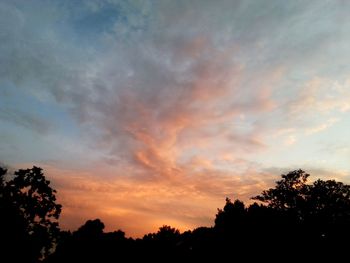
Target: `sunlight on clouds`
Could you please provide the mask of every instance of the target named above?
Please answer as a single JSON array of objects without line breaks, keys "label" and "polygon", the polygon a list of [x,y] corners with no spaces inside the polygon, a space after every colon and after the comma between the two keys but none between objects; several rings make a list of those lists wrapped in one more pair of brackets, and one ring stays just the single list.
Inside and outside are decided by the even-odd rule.
[{"label": "sunlight on clouds", "polygon": [[[283,168],[294,169],[304,165],[327,177],[333,166],[337,168],[337,177],[350,170],[348,141],[350,101],[349,35],[350,23],[348,17],[350,7],[347,3],[310,1],[306,3],[291,1],[282,4],[277,1],[265,3],[254,1],[124,1],[89,1],[79,4],[68,1],[63,4],[59,1],[42,2],[33,0],[30,4],[7,1],[0,4],[0,82],[6,86],[0,92],[0,121],[8,126],[0,131],[0,136],[5,142],[1,147],[1,159],[13,161],[10,165],[33,162],[43,165],[59,191],[59,197],[64,206],[62,224],[66,228],[75,228],[90,217],[101,217],[106,223],[108,229],[121,228],[131,235],[137,235],[156,230],[158,223],[175,224],[182,229],[211,224],[217,208],[222,207],[225,197],[248,199],[271,184]],[[282,167],[274,170],[270,167]]]},{"label": "sunlight on clouds", "polygon": [[[120,228],[126,231],[129,236],[141,236],[147,232],[154,231],[163,224],[170,224],[184,230],[195,228],[198,224],[212,226],[217,207],[222,207],[226,196],[238,198],[249,202],[249,198],[271,183],[274,177],[273,175],[257,173],[251,170],[249,179],[245,180],[213,169],[206,169],[196,172],[192,170],[191,166],[183,167],[182,179],[174,178],[170,180],[161,179],[145,182],[135,178],[125,176],[113,177],[107,175],[112,171],[96,170],[87,171],[60,169],[46,165],[42,165],[46,174],[52,181],[53,186],[59,191],[58,201],[62,203],[65,209],[62,213],[61,224],[65,229],[79,226],[88,218],[98,217],[107,223],[107,230],[114,230]],[[135,217],[141,220],[143,225],[135,228],[136,224]]]}]

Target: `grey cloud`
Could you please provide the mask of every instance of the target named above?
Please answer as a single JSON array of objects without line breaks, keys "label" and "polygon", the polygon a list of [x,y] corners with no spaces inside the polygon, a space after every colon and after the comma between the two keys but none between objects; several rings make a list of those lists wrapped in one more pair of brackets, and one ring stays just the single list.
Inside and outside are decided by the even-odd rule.
[{"label": "grey cloud", "polygon": [[26,112],[19,111],[14,108],[0,108],[0,119],[9,122],[14,123],[20,126],[37,132],[43,134],[48,133],[51,127],[52,129],[51,123],[48,122],[48,121],[33,114]]},{"label": "grey cloud", "polygon": [[[314,1],[305,2],[293,1],[282,3],[278,1],[259,2],[253,1],[223,1],[219,3],[211,1],[165,1],[150,3],[123,4],[113,1],[106,1],[119,7],[125,18],[124,25],[119,19],[108,32],[96,32],[96,38],[91,47],[79,46],[64,35],[58,25],[61,18],[68,28],[73,21],[64,14],[67,6],[51,8],[43,6],[43,21],[34,18],[35,11],[10,4],[1,4],[1,66],[0,77],[32,91],[37,96],[51,96],[70,111],[93,142],[94,147],[98,146],[109,155],[108,159],[126,159],[133,162],[135,151],[143,150],[149,154],[153,153],[162,158],[170,153],[169,149],[184,138],[206,133],[210,125],[229,130],[233,138],[249,148],[260,147],[252,133],[242,135],[232,126],[226,125],[243,113],[252,118],[256,130],[265,129],[267,120],[255,121],[271,110],[272,97],[276,95],[273,89],[270,95],[262,96],[259,92],[266,72],[273,71],[282,65],[286,68],[287,76],[301,74],[296,62],[305,61],[305,67],[315,65],[320,59],[317,52],[331,45],[331,36],[342,35],[345,26],[338,29],[337,22],[344,21],[345,11],[339,5]],[[103,12],[104,6],[92,0],[84,12]],[[280,84],[275,79],[267,79],[263,84],[267,87]],[[280,119],[284,119],[284,112],[278,112]],[[46,15],[56,9],[53,16]],[[97,42],[102,47],[95,47]]]}]

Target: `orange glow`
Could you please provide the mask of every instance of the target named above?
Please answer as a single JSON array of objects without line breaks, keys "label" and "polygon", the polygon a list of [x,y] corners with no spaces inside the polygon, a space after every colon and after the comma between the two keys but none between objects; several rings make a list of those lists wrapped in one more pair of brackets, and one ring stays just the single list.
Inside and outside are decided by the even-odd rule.
[{"label": "orange glow", "polygon": [[261,180],[261,175],[251,176],[249,180],[239,179],[218,171],[208,169],[193,173],[191,166],[185,166],[176,172],[177,177],[159,178],[145,181],[140,178],[125,176],[110,176],[116,172],[100,169],[87,171],[62,169],[42,164],[46,175],[52,182],[53,187],[58,190],[58,202],[62,204],[64,208],[61,215],[60,224],[63,229],[75,229],[84,223],[87,219],[100,218],[106,225],[106,231],[121,229],[129,236],[140,237],[147,233],[156,231],[161,225],[166,224],[176,227],[182,230],[192,229],[199,226],[212,226],[217,209],[222,207],[226,196],[247,200],[261,189],[266,186],[266,180],[271,175],[267,175]]}]

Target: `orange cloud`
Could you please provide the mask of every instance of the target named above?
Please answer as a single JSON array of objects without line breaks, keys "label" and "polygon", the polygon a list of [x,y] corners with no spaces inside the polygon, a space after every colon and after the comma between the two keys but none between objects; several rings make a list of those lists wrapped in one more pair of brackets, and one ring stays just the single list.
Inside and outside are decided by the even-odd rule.
[{"label": "orange cloud", "polygon": [[48,178],[52,181],[53,187],[58,190],[58,202],[63,203],[63,209],[60,224],[62,228],[74,230],[88,219],[99,218],[106,223],[107,231],[122,229],[130,236],[139,237],[146,233],[154,231],[163,224],[170,224],[182,230],[192,229],[204,225],[209,226],[213,224],[217,208],[221,208],[224,204],[225,197],[238,198],[245,200],[260,192],[261,188],[266,187],[274,176],[267,174],[262,174],[252,170],[247,174],[236,175],[213,169],[205,169],[195,172],[190,166],[182,167],[181,176],[177,177],[145,181],[131,176],[114,176],[118,171],[108,170],[98,170],[90,169],[85,171],[65,169],[47,165],[42,165]]}]

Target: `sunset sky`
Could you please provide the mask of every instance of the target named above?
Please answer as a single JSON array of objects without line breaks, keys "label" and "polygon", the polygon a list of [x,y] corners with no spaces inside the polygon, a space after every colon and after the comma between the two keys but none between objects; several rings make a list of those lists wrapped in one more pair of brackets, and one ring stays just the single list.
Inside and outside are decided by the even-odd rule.
[{"label": "sunset sky", "polygon": [[165,224],[184,230],[212,225],[217,209],[223,207],[226,197],[247,200],[273,184],[282,173],[301,168],[317,178],[332,178],[350,183],[350,0],[287,1],[279,0],[177,1],[59,0],[55,1],[15,0],[1,0],[0,5],[0,162],[11,169],[41,166],[57,192],[57,197],[63,208],[60,224],[63,229],[76,229],[88,219],[99,218],[105,223],[107,231],[121,229],[129,236],[139,237]]}]

